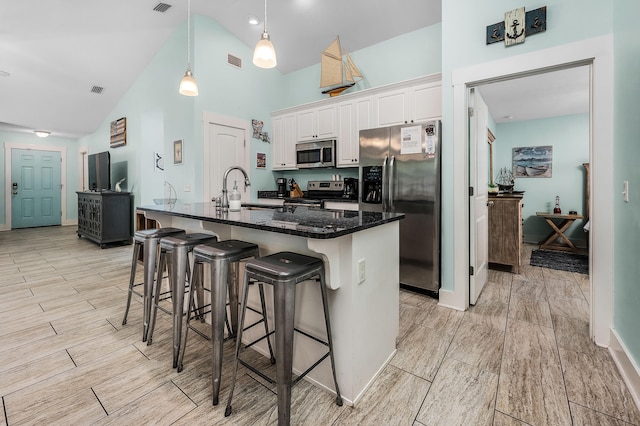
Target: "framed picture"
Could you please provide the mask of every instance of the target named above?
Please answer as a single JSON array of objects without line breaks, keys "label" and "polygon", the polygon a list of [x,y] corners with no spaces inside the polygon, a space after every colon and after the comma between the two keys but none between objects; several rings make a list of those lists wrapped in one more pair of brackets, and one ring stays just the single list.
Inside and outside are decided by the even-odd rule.
[{"label": "framed picture", "polygon": [[174,165],[179,165],[183,164],[183,140],[177,140],[173,142],[173,161]]},{"label": "framed picture", "polygon": [[256,167],[259,168],[263,169],[266,168],[266,154],[264,153],[257,153],[257,160]]},{"label": "framed picture", "polygon": [[533,147],[519,147],[513,148],[513,173],[515,178],[537,177],[544,178],[548,178],[552,177],[552,160],[553,146],[535,146]]},{"label": "framed picture", "polygon": [[110,122],[110,148],[120,147],[126,145],[126,117]]}]

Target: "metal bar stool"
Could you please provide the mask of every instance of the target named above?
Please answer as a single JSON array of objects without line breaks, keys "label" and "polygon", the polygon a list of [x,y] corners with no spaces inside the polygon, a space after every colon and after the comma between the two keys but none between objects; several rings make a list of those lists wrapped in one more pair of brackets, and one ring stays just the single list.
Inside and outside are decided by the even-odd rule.
[{"label": "metal bar stool", "polygon": [[167,237],[160,239],[160,252],[158,264],[159,272],[163,269],[165,261],[168,265],[169,273],[169,290],[161,294],[162,275],[159,273],[156,282],[156,289],[154,295],[154,302],[147,344],[151,345],[161,295],[164,296],[163,300],[170,297],[172,301],[172,311],[161,308],[165,312],[173,314],[173,368],[177,367],[181,339],[184,304],[184,299],[187,283],[186,278],[189,272],[188,256],[196,245],[216,241],[217,237],[211,234],[195,233],[177,236]]},{"label": "metal bar stool", "polygon": [[[131,302],[132,292],[143,298],[143,342],[147,340],[151,313],[153,292],[153,287],[157,257],[158,242],[163,237],[180,235],[186,232],[181,229],[169,227],[165,228],[148,229],[135,232],[133,253],[127,299],[126,307],[122,323],[122,325],[126,325]],[[135,283],[136,268],[140,250],[144,244],[144,250],[143,254],[144,280],[142,283]],[[134,288],[143,284],[143,293],[136,292]]]},{"label": "metal bar stool", "polygon": [[[342,407],[342,400],[337,381],[336,375],[326,289],[324,264],[321,259],[289,252],[281,252],[246,262],[240,324],[236,341],[236,350],[233,371],[233,378],[225,415],[229,416],[232,411],[231,403],[236,380],[238,361],[270,382],[274,382],[239,358],[247,300],[247,288],[250,278],[273,286],[276,350],[276,377],[278,408],[278,425],[290,425],[291,386],[296,383],[326,358],[330,358],[336,393],[336,404]],[[327,336],[327,343],[294,327],[296,287],[298,283],[318,277],[321,290]],[[327,346],[329,351],[292,382],[293,346],[294,330]]]},{"label": "metal bar stool", "polygon": [[[229,297],[231,324],[229,331],[229,337],[233,337],[237,330],[238,299],[239,261],[258,256],[259,250],[258,245],[238,240],[228,240],[219,242],[212,242],[196,246],[193,250],[193,266],[191,270],[191,287],[189,305],[195,313],[194,317],[204,319],[205,314],[211,312],[212,372],[213,406],[218,404],[221,381],[227,290]],[[201,271],[206,263],[210,264],[211,302],[209,311],[201,312],[202,306],[196,307],[194,301],[194,296],[203,283]],[[268,329],[263,284],[259,283],[262,319],[246,327],[245,330],[264,322],[265,335],[269,334]],[[183,370],[183,360],[192,316],[188,315],[178,363],[178,372]],[[273,359],[273,351],[270,342],[267,338],[271,359]],[[197,329],[192,329],[200,334]]]}]

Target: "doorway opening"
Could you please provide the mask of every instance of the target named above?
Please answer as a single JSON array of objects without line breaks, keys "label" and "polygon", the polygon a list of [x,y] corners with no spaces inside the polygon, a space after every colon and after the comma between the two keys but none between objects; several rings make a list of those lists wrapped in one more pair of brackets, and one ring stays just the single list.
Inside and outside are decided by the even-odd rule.
[{"label": "doorway opening", "polygon": [[589,246],[591,262],[590,276],[590,334],[595,343],[608,348],[612,338],[611,329],[613,322],[613,238],[613,212],[610,207],[613,202],[613,172],[614,168],[612,140],[614,132],[613,127],[614,91],[613,36],[607,35],[586,40],[565,44],[454,70],[452,74],[453,106],[453,141],[451,146],[454,169],[460,173],[452,173],[451,186],[460,190],[452,192],[452,233],[455,240],[463,242],[450,247],[453,263],[453,291],[441,290],[440,304],[464,310],[469,308],[469,222],[469,160],[468,151],[467,98],[468,88],[492,81],[536,74],[549,70],[555,70],[580,65],[590,65],[591,70],[590,141],[590,188],[591,192]]},{"label": "doorway opening", "polygon": [[[552,261],[541,263],[546,266],[574,268],[574,264],[588,249],[589,192],[588,167],[590,160],[590,64],[570,64],[525,75],[507,76],[473,85],[469,89],[469,105],[474,111],[469,120],[469,159],[470,169],[468,186],[476,188],[470,199],[470,261],[474,270],[482,271],[480,260],[488,261],[490,269],[514,271],[523,280],[534,271],[528,268],[531,252],[535,249],[533,265],[540,266],[541,255]],[[486,279],[487,273],[470,275],[470,303],[474,305]],[[586,277],[566,274],[565,278],[578,281],[586,294],[590,294],[589,281]],[[554,198],[563,200],[564,214],[554,212]],[[495,185],[496,193],[484,198],[488,182]],[[496,136],[487,156],[487,136],[488,132]],[[482,218],[488,218],[489,226],[479,227]],[[555,228],[556,232],[549,233],[548,225]],[[477,255],[487,252],[488,259]],[[541,243],[545,241],[554,241],[553,245]]]}]

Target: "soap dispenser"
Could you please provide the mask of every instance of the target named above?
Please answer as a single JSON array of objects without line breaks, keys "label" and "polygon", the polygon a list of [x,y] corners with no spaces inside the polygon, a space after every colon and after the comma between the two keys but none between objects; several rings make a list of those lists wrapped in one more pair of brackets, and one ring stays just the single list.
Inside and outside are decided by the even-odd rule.
[{"label": "soap dispenser", "polygon": [[229,210],[232,211],[240,211],[241,209],[241,195],[237,187],[237,181],[234,181],[234,185],[231,193],[229,197]]}]

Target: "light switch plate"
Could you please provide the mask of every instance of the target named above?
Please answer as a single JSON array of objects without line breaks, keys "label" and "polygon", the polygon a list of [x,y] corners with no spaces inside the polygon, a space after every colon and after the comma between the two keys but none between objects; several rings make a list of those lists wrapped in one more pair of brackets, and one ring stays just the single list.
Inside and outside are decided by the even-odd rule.
[{"label": "light switch plate", "polygon": [[629,190],[628,186],[629,182],[628,181],[624,181],[623,184],[623,193],[622,191],[623,197],[623,201],[625,202],[629,202]]},{"label": "light switch plate", "polygon": [[358,282],[359,284],[364,282],[366,278],[366,263],[365,259],[360,259],[358,262]]}]

